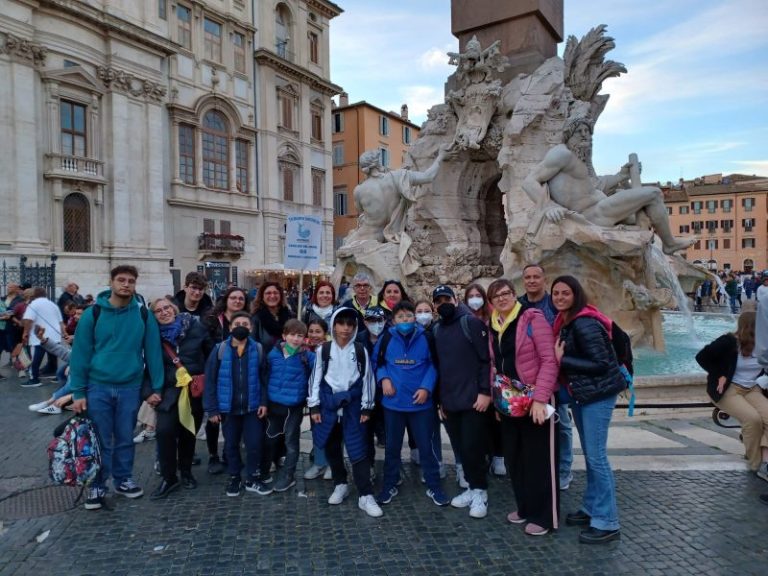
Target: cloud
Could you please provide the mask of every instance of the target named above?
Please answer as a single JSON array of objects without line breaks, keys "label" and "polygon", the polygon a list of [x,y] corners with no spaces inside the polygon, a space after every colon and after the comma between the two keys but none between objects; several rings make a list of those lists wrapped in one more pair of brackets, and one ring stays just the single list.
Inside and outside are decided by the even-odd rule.
[{"label": "cloud", "polygon": [[444,102],[444,96],[442,88],[438,88],[430,85],[412,85],[403,87],[398,91],[402,101],[398,104],[390,104],[384,108],[390,110],[399,110],[402,103],[407,103],[409,110],[409,117],[412,122],[418,125],[426,120],[427,110],[433,106]]},{"label": "cloud", "polygon": [[734,164],[738,166],[737,172],[751,174],[758,174],[764,176],[768,176],[768,160],[740,160],[736,161],[730,161],[729,164]]},{"label": "cloud", "polygon": [[432,47],[422,54],[418,59],[423,70],[434,72],[439,72],[447,76],[452,72],[454,68],[448,64],[449,59],[447,55],[447,52],[452,50],[452,47],[440,48]]}]

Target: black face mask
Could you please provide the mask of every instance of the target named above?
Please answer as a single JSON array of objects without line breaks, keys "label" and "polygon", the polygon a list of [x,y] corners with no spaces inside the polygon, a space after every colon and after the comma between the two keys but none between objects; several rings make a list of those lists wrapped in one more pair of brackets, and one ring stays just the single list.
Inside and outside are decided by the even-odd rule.
[{"label": "black face mask", "polygon": [[242,341],[247,339],[250,333],[249,329],[243,326],[237,326],[231,330],[231,334],[233,338]]},{"label": "black face mask", "polygon": [[451,303],[443,303],[437,307],[437,311],[440,316],[443,320],[449,320],[453,318],[456,312],[456,305]]}]

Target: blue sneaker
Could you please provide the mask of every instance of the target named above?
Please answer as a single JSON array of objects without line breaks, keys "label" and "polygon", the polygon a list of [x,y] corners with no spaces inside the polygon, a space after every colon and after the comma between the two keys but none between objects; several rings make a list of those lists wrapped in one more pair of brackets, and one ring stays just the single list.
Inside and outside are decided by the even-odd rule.
[{"label": "blue sneaker", "polygon": [[450,500],[444,492],[440,489],[434,490],[430,489],[426,491],[426,495],[432,500],[435,505],[440,506],[447,506],[450,502]]},{"label": "blue sneaker", "polygon": [[382,490],[376,498],[376,502],[379,504],[389,504],[392,500],[399,492],[396,487],[393,487],[388,490]]}]

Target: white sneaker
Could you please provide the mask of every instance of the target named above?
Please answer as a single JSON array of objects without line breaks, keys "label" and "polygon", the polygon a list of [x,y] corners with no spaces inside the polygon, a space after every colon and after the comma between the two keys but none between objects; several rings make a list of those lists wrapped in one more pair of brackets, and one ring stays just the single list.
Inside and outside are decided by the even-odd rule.
[{"label": "white sneaker", "polygon": [[305,471],[304,475],[304,479],[309,480],[315,479],[323,475],[325,467],[318,466],[313,464],[310,468]]},{"label": "white sneaker", "polygon": [[381,517],[383,514],[383,512],[378,504],[377,504],[373,495],[367,495],[359,497],[358,504],[359,508],[367,513],[370,517]]},{"label": "white sneaker", "polygon": [[333,479],[331,467],[327,466],[323,475],[323,479],[326,480],[331,480]]},{"label": "white sneaker", "polygon": [[51,404],[37,410],[35,411],[42,414],[46,414],[53,415],[61,414],[62,410],[58,407],[53,404]]},{"label": "white sneaker", "polygon": [[156,434],[154,430],[150,430],[144,429],[138,435],[134,437],[133,442],[137,444],[144,443],[142,442],[155,439]]},{"label": "white sneaker", "polygon": [[484,518],[487,514],[487,491],[480,489],[472,490],[473,494],[471,502],[469,515],[474,518]]},{"label": "white sneaker", "polygon": [[420,457],[418,448],[413,448],[410,453],[410,457],[411,463],[415,464],[417,466],[421,465],[420,464]]},{"label": "white sneaker", "polygon": [[348,497],[349,493],[349,487],[347,483],[336,485],[333,492],[329,498],[328,503],[332,505],[336,505],[340,504]]},{"label": "white sneaker", "polygon": [[464,492],[454,497],[451,501],[451,506],[458,508],[463,508],[471,505],[474,495],[474,493],[472,489],[467,488]]},{"label": "white sneaker", "polygon": [[461,464],[456,464],[456,476],[457,482],[460,488],[465,489],[469,489],[469,484],[466,479],[464,474],[463,465]]},{"label": "white sneaker", "polygon": [[491,472],[497,476],[506,476],[507,472],[504,462],[503,457],[492,457]]},{"label": "white sneaker", "polygon": [[48,406],[48,402],[47,401],[43,401],[41,402],[35,403],[28,406],[28,410],[33,412],[37,412],[39,410]]}]

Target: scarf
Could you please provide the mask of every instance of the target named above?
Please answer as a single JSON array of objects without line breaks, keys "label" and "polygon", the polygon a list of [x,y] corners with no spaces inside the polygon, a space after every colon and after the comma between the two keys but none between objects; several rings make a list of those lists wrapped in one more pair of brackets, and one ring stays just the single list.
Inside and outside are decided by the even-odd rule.
[{"label": "scarf", "polygon": [[321,307],[316,304],[312,304],[312,309],[317,316],[327,322],[329,320],[334,308],[333,304],[325,307]]},{"label": "scarf", "polygon": [[174,320],[174,321],[168,324],[160,324],[159,327],[161,339],[175,346],[177,345],[183,327],[181,315],[177,315]]},{"label": "scarf", "polygon": [[522,307],[520,303],[516,302],[513,308],[506,317],[502,320],[501,316],[497,310],[493,310],[491,317],[491,328],[496,331],[500,339],[504,332],[512,323],[517,317]]},{"label": "scarf", "polygon": [[271,336],[277,340],[281,339],[282,335],[282,332],[285,322],[291,318],[291,313],[289,309],[285,307],[280,308],[276,317],[272,314],[266,306],[259,309],[256,314],[260,321],[262,328]]}]

